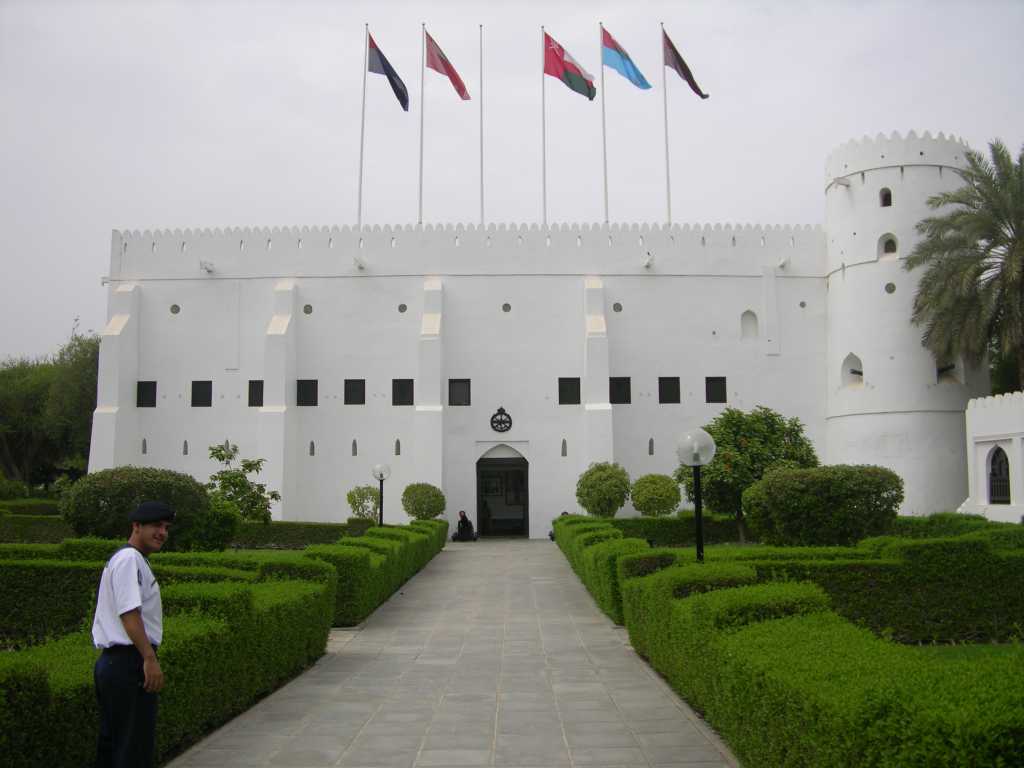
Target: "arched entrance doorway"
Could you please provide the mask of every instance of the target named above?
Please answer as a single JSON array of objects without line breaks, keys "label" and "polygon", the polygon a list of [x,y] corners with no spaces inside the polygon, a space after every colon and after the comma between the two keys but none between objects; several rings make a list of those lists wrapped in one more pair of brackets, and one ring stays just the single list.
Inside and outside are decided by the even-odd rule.
[{"label": "arched entrance doorway", "polygon": [[1010,504],[1010,485],[1008,457],[1001,447],[996,447],[991,455],[990,461],[989,484],[989,504]]},{"label": "arched entrance doorway", "polygon": [[476,465],[477,485],[477,530],[481,536],[529,536],[528,469],[528,462],[519,452],[503,444],[491,449],[478,460]]}]

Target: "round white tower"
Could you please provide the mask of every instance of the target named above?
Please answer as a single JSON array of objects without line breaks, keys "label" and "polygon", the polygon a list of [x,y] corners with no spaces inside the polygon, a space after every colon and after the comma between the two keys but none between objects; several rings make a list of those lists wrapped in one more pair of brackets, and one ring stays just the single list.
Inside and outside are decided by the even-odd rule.
[{"label": "round white tower", "polygon": [[922,329],[909,323],[919,274],[903,270],[903,261],[917,243],[916,223],[934,212],[925,205],[928,196],[963,185],[955,169],[962,166],[967,145],[955,137],[910,134],[904,138],[895,133],[850,142],[833,151],[826,162],[827,336],[826,462],[830,464],[875,464],[890,467],[902,477],[906,488],[902,514],[923,514],[955,510],[967,496],[964,411],[969,398],[989,393],[988,371],[965,368],[961,360],[937,360],[921,344]]}]

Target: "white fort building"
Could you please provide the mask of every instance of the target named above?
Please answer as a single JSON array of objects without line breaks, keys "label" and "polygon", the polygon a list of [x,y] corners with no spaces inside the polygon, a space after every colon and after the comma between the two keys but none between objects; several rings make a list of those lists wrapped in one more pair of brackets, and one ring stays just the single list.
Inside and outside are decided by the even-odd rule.
[{"label": "white fort building", "polygon": [[406,521],[398,497],[409,482],[431,482],[446,492],[449,520],[462,508],[483,532],[546,536],[552,517],[576,510],[576,478],[593,461],[617,461],[635,477],[675,470],[677,438],[686,427],[705,424],[728,405],[746,410],[762,404],[802,421],[823,463],[880,464],[894,469],[905,481],[904,515],[957,509],[969,495],[965,411],[970,398],[989,394],[987,371],[965,368],[961,360],[937,360],[920,344],[921,330],[909,323],[917,276],[902,267],[930,195],[957,187],[966,146],[956,138],[913,134],[849,142],[826,159],[824,227],[595,225],[252,229],[112,233],[108,322],[102,334],[98,402],[93,423],[90,471],[126,464],[175,468],[205,481],[214,469],[207,447],[226,440],[238,445],[242,456],[267,458],[262,479],[283,495],[273,514],[282,520],[343,521],[349,514],[344,494],[355,485],[375,484],[371,467],[386,462],[385,518]]}]

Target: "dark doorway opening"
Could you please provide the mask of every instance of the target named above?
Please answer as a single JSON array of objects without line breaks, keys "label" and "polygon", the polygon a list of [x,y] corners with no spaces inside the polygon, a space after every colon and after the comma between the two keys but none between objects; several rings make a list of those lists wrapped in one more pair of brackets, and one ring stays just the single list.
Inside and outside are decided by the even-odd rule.
[{"label": "dark doorway opening", "polygon": [[524,458],[497,458],[493,459],[480,459],[477,463],[477,529],[481,536],[529,536],[528,463]]}]

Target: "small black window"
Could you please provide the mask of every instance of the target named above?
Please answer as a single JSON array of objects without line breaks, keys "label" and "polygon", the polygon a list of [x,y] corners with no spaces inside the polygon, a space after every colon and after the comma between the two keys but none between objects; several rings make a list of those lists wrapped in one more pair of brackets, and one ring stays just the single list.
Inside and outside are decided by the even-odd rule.
[{"label": "small black window", "polygon": [[470,379],[449,379],[449,406],[469,406],[471,403],[471,392]]},{"label": "small black window", "polygon": [[297,380],[296,397],[296,404],[299,406],[318,406],[318,380],[313,379],[301,380]]},{"label": "small black window", "polygon": [[392,406],[410,406],[414,405],[414,379],[392,379]]},{"label": "small black window", "polygon": [[345,379],[344,384],[344,403],[347,405],[365,405],[365,379]]},{"label": "small black window", "polygon": [[680,403],[680,381],[679,377],[659,377],[659,403],[665,404]]},{"label": "small black window", "polygon": [[559,404],[580,404],[581,398],[580,378],[558,378],[558,385]]},{"label": "small black window", "polygon": [[147,407],[152,408],[156,406],[156,393],[157,381],[137,381],[137,400],[136,405],[140,408]]},{"label": "small black window", "polygon": [[212,381],[192,381],[191,402],[192,407],[212,407]]},{"label": "small black window", "polygon": [[726,381],[726,377],[706,377],[706,403],[727,403]]},{"label": "small black window", "polygon": [[611,377],[609,380],[609,402],[612,404],[631,404],[631,388],[630,377]]},{"label": "small black window", "polygon": [[249,380],[248,385],[248,407],[262,407],[264,402],[264,380]]},{"label": "small black window", "polygon": [[886,188],[882,188],[880,191],[880,207],[892,207],[892,193],[890,189]]}]

